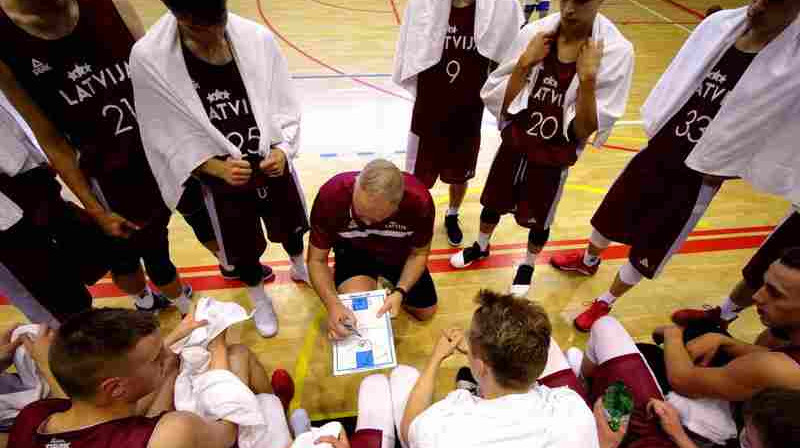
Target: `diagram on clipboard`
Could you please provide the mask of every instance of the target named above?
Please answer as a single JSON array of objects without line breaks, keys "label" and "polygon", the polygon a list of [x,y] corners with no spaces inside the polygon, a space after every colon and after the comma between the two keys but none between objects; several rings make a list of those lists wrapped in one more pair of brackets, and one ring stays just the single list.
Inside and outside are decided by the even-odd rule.
[{"label": "diagram on clipboard", "polygon": [[333,376],[339,376],[362,372],[392,368],[397,366],[397,361],[390,312],[379,318],[375,315],[383,305],[386,297],[385,289],[365,292],[339,295],[339,298],[343,305],[353,311],[358,321],[356,327],[360,336],[354,333],[342,340],[334,342],[332,346],[333,364]]}]

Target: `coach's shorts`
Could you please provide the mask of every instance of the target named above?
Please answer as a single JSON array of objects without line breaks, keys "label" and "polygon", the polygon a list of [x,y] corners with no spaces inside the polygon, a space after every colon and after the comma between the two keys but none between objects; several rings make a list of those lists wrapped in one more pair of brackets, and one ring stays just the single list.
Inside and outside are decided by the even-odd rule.
[{"label": "coach's shorts", "polygon": [[720,181],[706,181],[703,175],[682,165],[665,170],[660,162],[661,154],[644,149],[635,155],[613,184],[591,220],[592,226],[606,238],[631,246],[629,257],[631,264],[644,276],[651,279],[657,275],[675,252],[680,248],[705,212],[721,185]]},{"label": "coach's shorts", "polygon": [[475,176],[481,138],[480,134],[474,135],[458,135],[444,136],[432,134],[420,135],[410,131],[406,156],[406,168],[428,188],[432,188],[438,177],[445,184],[464,184]]},{"label": "coach's shorts", "polygon": [[568,167],[557,167],[531,164],[525,154],[514,151],[504,142],[498,150],[486,181],[480,200],[481,204],[488,209],[504,214],[513,212],[517,222],[520,226],[541,231],[548,229],[551,225],[569,173]]},{"label": "coach's shorts", "polygon": [[742,274],[748,286],[754,290],[760,289],[764,281],[764,275],[771,264],[781,256],[783,251],[791,247],[800,246],[800,214],[796,211],[792,210],[764,241],[757,251],[742,270]]},{"label": "coach's shorts", "polygon": [[[394,284],[399,280],[403,269],[403,265],[397,266],[386,265],[376,260],[368,253],[354,249],[344,244],[336,244],[334,248],[335,261],[334,272],[334,281],[337,288],[346,281],[351,278],[362,275],[377,279],[381,277]],[[438,301],[436,290],[432,277],[427,267],[415,285],[409,290],[403,304],[413,308],[427,308],[435,305]]]}]

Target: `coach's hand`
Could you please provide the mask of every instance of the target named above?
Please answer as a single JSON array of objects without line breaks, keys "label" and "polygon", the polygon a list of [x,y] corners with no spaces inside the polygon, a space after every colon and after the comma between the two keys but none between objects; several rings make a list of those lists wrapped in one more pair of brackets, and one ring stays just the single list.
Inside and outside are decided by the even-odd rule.
[{"label": "coach's hand", "polygon": [[40,369],[41,370],[49,370],[49,349],[55,337],[55,330],[49,328],[49,326],[45,324],[40,324],[39,331],[35,339],[28,335],[21,336],[25,349]]},{"label": "coach's hand", "polygon": [[626,434],[628,426],[627,418],[623,420],[620,427],[616,432],[611,429],[608,423],[608,421],[603,410],[602,398],[599,398],[595,403],[593,409],[600,444],[600,448],[617,448],[622,442]]},{"label": "coach's hand", "polygon": [[595,40],[589,39],[581,45],[578,54],[576,69],[579,79],[581,83],[596,81],[604,48],[604,44],[603,40]]},{"label": "coach's hand", "polygon": [[532,38],[527,47],[519,59],[518,64],[524,68],[529,69],[540,62],[549,54],[553,38],[557,35],[554,31],[547,33],[538,33]]},{"label": "coach's hand", "polygon": [[453,354],[462,345],[464,338],[463,330],[452,328],[451,329],[443,330],[441,335],[435,346],[430,358],[437,362],[442,362]]},{"label": "coach's hand", "polygon": [[0,338],[0,373],[4,372],[13,362],[14,355],[17,349],[23,342],[23,338],[19,338],[15,341],[11,342],[12,333],[21,325],[19,324],[15,324],[5,330]]},{"label": "coach's hand", "polygon": [[270,152],[269,156],[264,160],[260,162],[259,168],[270,177],[278,177],[283,175],[287,165],[287,159],[283,150],[273,147]]},{"label": "coach's hand", "polygon": [[328,443],[334,448],[350,448],[349,441],[344,430],[343,429],[338,438],[335,438],[331,436],[323,436],[315,440],[314,443],[316,445],[324,443]]},{"label": "coach's hand", "polygon": [[353,311],[339,303],[328,311],[328,337],[333,340],[340,340],[347,337],[352,333],[344,325],[344,323],[348,323],[357,329],[357,319]]},{"label": "coach's hand", "polygon": [[390,317],[395,318],[399,314],[402,303],[403,298],[402,294],[398,291],[387,295],[383,306],[378,310],[377,315],[378,318],[382,317],[386,312],[390,312]]}]

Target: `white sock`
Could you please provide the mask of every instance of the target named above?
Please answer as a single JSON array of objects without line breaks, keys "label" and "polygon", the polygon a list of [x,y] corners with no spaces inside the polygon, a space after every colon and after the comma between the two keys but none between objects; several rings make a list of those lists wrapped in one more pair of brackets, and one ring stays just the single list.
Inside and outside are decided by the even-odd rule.
[{"label": "white sock", "polygon": [[591,255],[588,250],[584,252],[583,263],[588,266],[593,266],[600,262],[600,257],[598,256]]},{"label": "white sock", "polygon": [[605,302],[610,306],[611,305],[616,301],[617,297],[616,297],[609,292],[606,292],[597,299],[598,300]]},{"label": "white sock", "polygon": [[191,309],[192,303],[191,299],[190,299],[182,292],[180,296],[176,300],[175,298],[175,303],[179,311],[183,315],[188,314]]},{"label": "white sock", "polygon": [[486,251],[488,247],[490,238],[491,238],[491,234],[488,234],[479,232],[478,238],[477,241],[479,246],[482,251]]},{"label": "white sock", "polygon": [[721,309],[721,317],[723,320],[730,321],[738,317],[738,313],[743,309],[737,305],[728,296],[720,307]]},{"label": "white sock", "polygon": [[298,255],[290,255],[290,261],[292,266],[297,272],[301,273],[306,270],[306,266],[304,260],[303,254],[302,253]]},{"label": "white sock", "polygon": [[459,208],[449,207],[446,212],[445,216],[459,215]]},{"label": "white sock", "polygon": [[533,268],[535,268],[535,263],[538,253],[536,253],[526,252],[526,257],[524,261],[520,264],[531,266]]},{"label": "white sock", "polygon": [[235,267],[224,262],[223,259],[223,255],[221,250],[215,253],[219,263],[224,269],[229,271],[234,269]]},{"label": "white sock", "polygon": [[266,292],[262,281],[256,286],[248,286],[247,288],[248,294],[252,301],[254,305],[258,305],[260,303],[271,303],[271,298]]},{"label": "white sock", "polygon": [[311,431],[311,423],[309,415],[305,409],[300,408],[293,411],[289,419],[289,422],[295,437],[295,438],[306,432]]},{"label": "white sock", "polygon": [[152,292],[147,284],[143,291],[137,295],[132,296],[137,306],[141,308],[148,309],[152,308],[154,305],[154,297]]}]

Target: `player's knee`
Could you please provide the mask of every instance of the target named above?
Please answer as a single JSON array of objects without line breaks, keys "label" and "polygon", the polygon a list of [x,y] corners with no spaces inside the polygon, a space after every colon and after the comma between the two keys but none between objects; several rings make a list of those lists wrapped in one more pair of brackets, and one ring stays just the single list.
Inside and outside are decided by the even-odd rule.
[{"label": "player's knee", "polygon": [[639,283],[644,277],[642,273],[629,261],[622,265],[619,271],[619,277],[622,282],[628,285],[635,285]]},{"label": "player's knee", "polygon": [[545,245],[549,239],[550,233],[550,228],[542,230],[530,229],[528,236],[528,243],[531,245],[541,247]]},{"label": "player's knee", "polygon": [[489,224],[496,225],[500,222],[500,218],[501,216],[499,212],[483,207],[480,217],[481,222]]},{"label": "player's knee", "polygon": [[406,307],[406,311],[418,320],[423,321],[431,320],[436,313],[438,309],[438,305],[434,305],[424,308],[418,308]]}]

